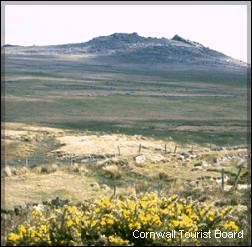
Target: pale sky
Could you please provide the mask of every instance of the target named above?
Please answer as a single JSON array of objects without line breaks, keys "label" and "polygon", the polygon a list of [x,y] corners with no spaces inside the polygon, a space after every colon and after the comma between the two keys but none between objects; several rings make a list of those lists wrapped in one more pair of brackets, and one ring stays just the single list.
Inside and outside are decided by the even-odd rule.
[{"label": "pale sky", "polygon": [[116,32],[122,32],[129,33],[136,32],[140,35],[146,37],[171,38],[176,34],[190,40],[198,42],[210,48],[221,52],[234,58],[247,61],[247,5],[5,5],[5,44],[30,45],[46,45],[85,42],[97,36],[109,35]]}]

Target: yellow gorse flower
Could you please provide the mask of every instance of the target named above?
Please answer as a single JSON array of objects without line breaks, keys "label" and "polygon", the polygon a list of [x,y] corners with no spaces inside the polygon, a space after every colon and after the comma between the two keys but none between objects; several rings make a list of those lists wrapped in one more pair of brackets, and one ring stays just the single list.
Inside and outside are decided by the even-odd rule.
[{"label": "yellow gorse flower", "polygon": [[124,240],[121,238],[117,236],[109,236],[108,239],[110,243],[117,246],[124,245],[129,245],[129,241],[128,240]]},{"label": "yellow gorse flower", "polygon": [[239,229],[239,228],[234,221],[229,221],[225,223],[224,226],[224,227],[232,230],[233,231],[238,231]]},{"label": "yellow gorse flower", "polygon": [[215,211],[211,210],[209,213],[209,219],[210,221],[214,221],[216,214],[215,216]]},{"label": "yellow gorse flower", "polygon": [[74,214],[78,212],[77,207],[68,207],[67,210],[72,214]]},{"label": "yellow gorse flower", "polygon": [[33,210],[32,212],[32,216],[33,218],[37,217],[41,217],[43,214],[41,210],[35,209],[37,210]]},{"label": "yellow gorse flower", "polygon": [[[84,209],[74,206],[65,206],[45,212],[37,210],[32,211],[32,215],[31,220],[18,226],[17,230],[8,234],[8,245],[76,245],[95,245],[96,241],[99,243],[114,245],[137,245],[141,244],[141,239],[128,238],[134,230],[149,231],[169,231],[181,229],[194,233],[207,227],[211,230],[214,230],[213,226],[219,229],[228,229],[237,232],[239,228],[235,221],[227,221],[226,217],[230,213],[230,209],[212,209],[208,206],[202,203],[182,200],[176,195],[169,197],[159,197],[154,193],[149,193],[140,198],[114,199],[106,198],[98,200],[92,203]],[[201,245],[201,240],[183,238],[181,241],[185,244]],[[178,239],[166,239],[162,240],[164,244],[175,245],[181,244]],[[150,244],[155,244],[156,239],[153,237],[148,240]]]},{"label": "yellow gorse flower", "polygon": [[14,233],[10,233],[8,237],[8,241],[9,241],[13,243],[17,242],[20,238],[20,236],[19,235]]},{"label": "yellow gorse flower", "polygon": [[66,227],[72,227],[74,225],[74,221],[72,220],[68,220],[66,225],[68,226]]}]

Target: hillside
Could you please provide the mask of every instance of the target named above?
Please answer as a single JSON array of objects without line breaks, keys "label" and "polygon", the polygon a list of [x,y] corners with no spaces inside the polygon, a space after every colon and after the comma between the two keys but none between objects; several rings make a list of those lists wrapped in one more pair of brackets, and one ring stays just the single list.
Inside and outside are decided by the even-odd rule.
[{"label": "hillside", "polygon": [[172,39],[160,38],[142,37],[135,33],[128,34],[122,33],[116,33],[111,35],[98,37],[84,43],[47,46],[15,47],[9,45],[1,49],[4,56],[5,98],[5,120],[12,122],[35,123],[59,127],[115,133],[138,134],[167,139],[172,138],[177,141],[182,142],[212,143],[219,145],[234,145],[246,143],[247,119],[246,107],[247,103],[247,68],[245,64],[195,42],[188,40],[176,35]]},{"label": "hillside", "polygon": [[84,55],[94,57],[99,60],[99,58],[106,59],[114,62],[141,63],[177,64],[175,65],[187,64],[213,66],[228,66],[243,67],[247,65],[245,63],[232,58],[220,52],[213,50],[193,41],[187,40],[177,35],[175,35],[172,39],[162,38],[142,37],[135,33],[115,33],[108,36],[101,36],[93,39],[87,42],[82,43],[58,45],[24,47],[7,45],[4,47],[7,54],[49,54],[53,55],[64,54]]}]

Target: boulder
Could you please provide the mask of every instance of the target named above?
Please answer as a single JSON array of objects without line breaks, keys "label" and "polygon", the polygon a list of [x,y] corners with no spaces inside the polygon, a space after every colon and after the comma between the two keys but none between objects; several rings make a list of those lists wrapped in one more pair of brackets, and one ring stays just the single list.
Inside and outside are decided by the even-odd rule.
[{"label": "boulder", "polygon": [[138,164],[143,164],[145,161],[146,160],[144,155],[140,155],[135,157],[135,162]]},{"label": "boulder", "polygon": [[195,162],[194,167],[201,167],[202,165],[202,161],[196,163]]},{"label": "boulder", "polygon": [[109,191],[110,189],[110,187],[108,185],[104,184],[103,183],[100,187],[102,190]]},{"label": "boulder", "polygon": [[185,159],[186,158],[182,155],[181,154],[178,158],[178,160],[184,161]]},{"label": "boulder", "polygon": [[195,167],[190,170],[192,171],[197,171],[202,170],[202,167]]},{"label": "boulder", "polygon": [[182,152],[181,155],[182,156],[185,158],[189,158],[190,156],[190,154],[186,152]]}]

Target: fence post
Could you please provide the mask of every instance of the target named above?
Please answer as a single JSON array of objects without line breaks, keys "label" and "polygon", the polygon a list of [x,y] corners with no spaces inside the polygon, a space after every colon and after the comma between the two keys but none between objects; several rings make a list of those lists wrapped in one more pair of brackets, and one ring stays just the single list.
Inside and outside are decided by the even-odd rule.
[{"label": "fence post", "polygon": [[141,153],[141,143],[139,146],[139,156]]},{"label": "fence post", "polygon": [[165,155],[167,152],[167,145],[165,143]]},{"label": "fence post", "polygon": [[116,193],[116,185],[114,183],[113,193],[113,197],[115,197]]},{"label": "fence post", "polygon": [[224,170],[222,167],[221,174],[221,182],[222,190],[224,190]]},{"label": "fence post", "polygon": [[158,197],[162,196],[161,195],[161,185],[159,179],[157,185],[157,189]]},{"label": "fence post", "polygon": [[238,173],[236,177],[235,182],[233,188],[235,190],[236,190],[239,178],[241,173],[242,167],[241,165],[238,172]]},{"label": "fence post", "polygon": [[136,184],[134,183],[133,185],[134,193],[135,199],[137,197],[137,193]]},{"label": "fence post", "polygon": [[120,148],[121,147],[117,146],[118,152],[119,157],[121,155]]},{"label": "fence post", "polygon": [[176,153],[177,147],[177,146],[176,144],[174,151],[174,153]]}]

